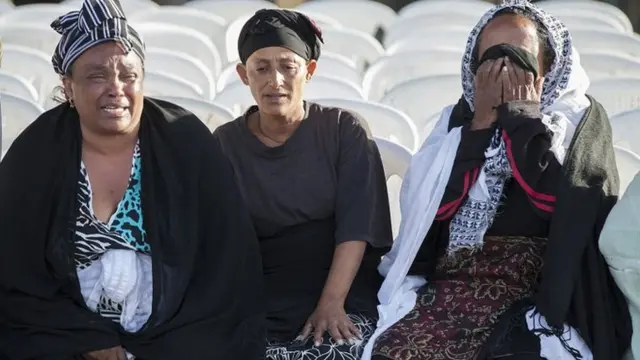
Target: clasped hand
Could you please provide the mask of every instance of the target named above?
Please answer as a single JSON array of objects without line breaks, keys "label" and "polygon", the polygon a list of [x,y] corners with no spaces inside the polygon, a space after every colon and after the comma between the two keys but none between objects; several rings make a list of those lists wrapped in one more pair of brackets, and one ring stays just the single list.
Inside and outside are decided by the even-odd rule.
[{"label": "clasped hand", "polygon": [[508,57],[498,59],[485,61],[478,69],[475,79],[475,92],[474,96],[475,110],[474,117],[472,121],[472,129],[476,130],[489,128],[497,119],[497,115],[496,108],[500,105],[511,101],[522,100],[526,100],[540,102],[544,80],[543,77],[534,78],[534,75],[530,72],[526,71],[519,66],[513,63]]}]

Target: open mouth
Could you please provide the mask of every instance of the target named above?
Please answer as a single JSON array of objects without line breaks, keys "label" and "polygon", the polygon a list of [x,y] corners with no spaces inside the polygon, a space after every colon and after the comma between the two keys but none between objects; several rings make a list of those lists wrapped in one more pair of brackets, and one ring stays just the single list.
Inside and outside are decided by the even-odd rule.
[{"label": "open mouth", "polygon": [[116,117],[120,117],[124,116],[127,112],[128,111],[128,107],[119,106],[113,105],[107,105],[109,106],[105,106],[101,107],[101,110],[106,112],[107,113],[111,116]]}]

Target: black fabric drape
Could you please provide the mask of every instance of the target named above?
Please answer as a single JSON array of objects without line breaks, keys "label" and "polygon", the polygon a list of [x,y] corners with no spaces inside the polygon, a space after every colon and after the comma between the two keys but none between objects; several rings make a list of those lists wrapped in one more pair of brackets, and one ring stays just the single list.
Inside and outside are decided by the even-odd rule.
[{"label": "black fabric drape", "polygon": [[168,102],[146,98],[139,136],[142,155],[142,198],[145,228],[152,249],[154,298],[152,314],[146,326],[136,334],[126,333],[116,324],[88,310],[81,295],[73,257],[73,226],[75,222],[75,203],[81,155],[81,135],[77,112],[65,103],[43,114],[16,139],[0,165],[0,351],[12,359],[51,360],[67,360],[85,352],[121,345],[141,360],[207,359],[262,359],[265,351],[262,269],[257,239],[233,177],[231,167],[208,130],[194,115]]}]

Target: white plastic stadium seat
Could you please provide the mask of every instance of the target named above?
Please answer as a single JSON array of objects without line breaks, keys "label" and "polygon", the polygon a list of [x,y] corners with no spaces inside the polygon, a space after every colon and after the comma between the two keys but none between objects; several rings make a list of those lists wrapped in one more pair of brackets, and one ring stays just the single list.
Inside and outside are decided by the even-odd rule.
[{"label": "white plastic stadium seat", "polygon": [[354,112],[361,116],[367,123],[373,136],[393,141],[404,146],[412,152],[416,151],[419,145],[419,141],[417,131],[415,126],[409,117],[400,111],[385,105],[371,102],[356,100],[334,99],[320,99],[315,101],[322,105],[346,109]]},{"label": "white plastic stadium seat", "polygon": [[628,186],[640,169],[640,156],[629,150],[614,146],[615,153],[620,182],[620,197],[623,194]]},{"label": "white plastic stadium seat", "polygon": [[471,14],[463,14],[454,12],[455,6],[451,11],[433,14],[427,14],[406,18],[401,17],[393,24],[389,27],[388,31],[385,35],[384,42],[385,47],[391,47],[394,43],[410,37],[415,38],[420,38],[439,37],[438,32],[448,27],[452,27],[465,30],[467,34],[472,30],[479,20],[479,16]]},{"label": "white plastic stadium seat", "polygon": [[[361,76],[356,67],[355,63],[349,59],[341,55],[327,52],[322,52],[314,76],[324,76],[337,77],[357,84],[361,82]],[[217,89],[218,92],[222,91],[228,84],[240,81],[236,69],[237,63],[229,63],[222,71],[216,83]]]},{"label": "white plastic stadium seat", "polygon": [[636,108],[619,114],[610,118],[614,145],[632,151],[637,154],[640,154],[640,108]]},{"label": "white plastic stadium seat", "polygon": [[181,6],[160,6],[149,11],[139,12],[129,18],[131,22],[146,22],[165,23],[188,28],[201,32],[211,40],[218,51],[221,58],[226,58],[225,45],[225,34],[227,22],[224,18],[198,9]]},{"label": "white plastic stadium seat", "polygon": [[172,96],[157,96],[156,98],[170,102],[182,107],[190,111],[200,119],[212,132],[219,126],[233,120],[237,117],[231,110],[221,105],[208,101],[197,99]]},{"label": "white plastic stadium seat", "polygon": [[384,54],[384,49],[380,43],[371,35],[354,29],[344,28],[325,28],[323,32],[324,43],[323,50],[343,55],[352,60],[356,63],[358,69],[363,70],[367,65],[372,63]]},{"label": "white plastic stadium seat", "polygon": [[[392,227],[394,238],[397,234],[401,220],[401,216],[399,202],[401,185],[401,181],[404,177],[411,161],[412,155],[410,151],[404,147],[389,140],[379,138],[375,138],[376,144],[380,152],[388,185],[389,202],[390,206]],[[399,179],[392,178],[396,175]]]},{"label": "white plastic stadium seat", "polygon": [[626,33],[633,33],[633,27],[631,22],[625,13],[616,6],[600,1],[592,1],[576,0],[562,1],[546,0],[536,4],[546,11],[557,16],[577,14],[587,16],[596,16],[600,18],[607,18],[620,24],[621,28],[625,30]]},{"label": "white plastic stadium seat", "polygon": [[278,6],[270,2],[263,0],[223,0],[219,1],[203,0],[194,0],[187,3],[183,6],[195,8],[220,16],[230,23],[241,16],[248,15],[252,15],[258,10],[266,8],[278,8]]},{"label": "white plastic stadium seat", "polygon": [[607,78],[598,80],[592,82],[588,90],[589,94],[602,104],[610,117],[626,111],[640,107],[640,78]]},{"label": "white plastic stadium seat", "polygon": [[51,55],[31,48],[11,44],[3,45],[4,55],[2,61],[2,69],[10,73],[21,76],[30,82],[37,91],[40,104],[42,105],[42,100],[51,95],[54,88],[61,84],[60,78],[54,71],[51,64]]},{"label": "white plastic stadium seat", "polygon": [[400,17],[411,17],[419,15],[438,13],[450,11],[453,7],[460,8],[460,11],[469,14],[477,16],[478,20],[481,16],[493,6],[491,3],[480,0],[457,0],[453,6],[451,0],[424,0],[420,1],[415,1],[403,7],[398,13]]},{"label": "white plastic stadium seat", "polygon": [[7,93],[12,95],[17,96],[36,102],[38,101],[38,94],[36,90],[30,82],[26,79],[19,75],[14,74],[10,73],[5,70],[0,70],[0,92]]},{"label": "white plastic stadium seat", "polygon": [[[155,9],[160,6],[151,0],[120,0],[120,3],[127,17],[136,14],[140,12],[149,11]],[[84,0],[67,0],[61,3],[68,6],[72,6],[75,10],[79,10]]]},{"label": "white plastic stadium seat", "polygon": [[13,11],[5,13],[0,16],[0,24],[37,24],[49,26],[56,18],[71,11],[80,10],[77,8],[60,4],[30,4],[16,7]]},{"label": "white plastic stadium seat", "polygon": [[[335,4],[319,1],[315,1],[305,2],[297,6],[294,10],[304,11],[308,11],[325,14],[337,19],[340,23],[349,25],[349,27],[372,35],[375,35],[379,28],[385,28],[389,26],[397,16],[394,10],[383,4],[371,1],[345,0],[341,0],[339,7]],[[359,16],[362,14],[366,14],[366,16]]]},{"label": "white plastic stadium seat", "polygon": [[178,76],[164,73],[159,73],[151,71],[145,72],[144,85],[144,94],[150,96],[177,96],[191,98],[204,99],[202,89],[196,85]]},{"label": "white plastic stadium seat", "polygon": [[2,113],[2,155],[6,152],[15,138],[29,125],[39,117],[44,111],[39,105],[32,101],[10,94],[0,92],[0,106]]},{"label": "white plastic stadium seat", "polygon": [[451,50],[434,50],[432,51],[413,52],[409,54],[399,54],[382,57],[367,69],[363,79],[363,89],[368,100],[376,101],[380,100],[389,89],[402,82],[420,77],[437,75],[460,74],[462,54],[460,52]]},{"label": "white plastic stadium seat", "polygon": [[[406,37],[397,40],[392,44],[386,46],[386,51],[387,55],[392,55],[400,53],[407,53],[429,51],[436,49],[448,49],[451,51],[456,51],[462,54],[465,50],[470,32],[470,30],[466,28],[458,26],[450,26],[436,30],[427,36],[424,34],[411,34]],[[410,54],[404,56],[410,56]]]},{"label": "white plastic stadium seat", "polygon": [[380,102],[387,105],[394,107],[404,112],[412,119],[418,130],[423,129],[427,122],[434,114],[438,113],[446,106],[457,103],[462,95],[461,79],[459,75],[441,75],[418,78],[401,83],[389,90]]},{"label": "white plastic stadium seat", "polygon": [[11,44],[28,47],[42,51],[48,54],[52,54],[61,36],[56,32],[52,30],[48,24],[22,24],[18,23],[4,24],[0,23],[0,37],[2,40],[3,44]]},{"label": "white plastic stadium seat", "polygon": [[636,34],[624,34],[613,31],[609,32],[594,30],[578,30],[570,32],[574,42],[574,46],[581,52],[591,52],[593,51],[623,53],[635,57],[640,57],[640,35]]},{"label": "white plastic stadium seat", "polygon": [[[308,100],[314,100],[326,98],[338,98],[358,100],[363,100],[363,96],[361,90],[354,84],[344,80],[331,77],[318,76],[314,76],[304,89],[304,98]],[[241,82],[233,82],[225,87],[214,99],[214,101],[230,109],[236,113],[242,112],[250,106],[255,104],[255,102],[249,88]]]},{"label": "white plastic stadium seat", "polygon": [[634,57],[624,54],[619,54],[608,52],[582,52],[580,55],[580,63],[586,71],[591,81],[604,78],[615,77],[640,77],[640,57]]},{"label": "white plastic stadium seat", "polygon": [[558,15],[559,20],[571,31],[586,30],[592,30],[612,32],[611,31],[622,33],[629,33],[620,23],[607,17],[602,17],[597,14],[575,12],[574,14]]},{"label": "white plastic stadium seat", "polygon": [[215,77],[220,73],[222,65],[220,56],[213,42],[205,35],[195,30],[181,27],[169,24],[153,23],[145,23],[141,24],[136,24],[135,27],[142,35],[147,47],[158,47],[186,53],[202,61],[212,72]]},{"label": "white plastic stadium seat", "polygon": [[0,15],[7,12],[12,11],[13,11],[15,7],[11,1],[5,0],[0,0]]},{"label": "white plastic stadium seat", "polygon": [[145,55],[145,68],[150,71],[169,74],[181,77],[201,88],[205,99],[212,99],[215,94],[215,81],[211,70],[206,67],[203,62],[185,53],[159,48],[147,48]]}]

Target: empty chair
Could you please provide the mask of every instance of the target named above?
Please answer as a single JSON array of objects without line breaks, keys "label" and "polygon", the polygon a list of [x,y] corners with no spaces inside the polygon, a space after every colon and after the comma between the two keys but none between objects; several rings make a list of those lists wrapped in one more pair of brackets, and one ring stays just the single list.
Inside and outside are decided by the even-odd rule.
[{"label": "empty chair", "polygon": [[[304,89],[305,99],[312,100],[326,98],[338,98],[360,100],[364,100],[361,90],[356,85],[345,80],[321,76],[314,76]],[[241,82],[233,82],[225,87],[214,99],[216,103],[218,103],[230,109],[236,113],[242,112],[255,103],[255,102],[248,87]]]},{"label": "empty chair", "polygon": [[2,40],[3,44],[12,44],[31,48],[43,51],[45,53],[52,54],[61,36],[56,32],[52,30],[48,24],[25,24],[19,23],[3,24],[0,21],[0,37]]},{"label": "empty chair", "polygon": [[575,45],[578,51],[583,52],[595,51],[623,53],[635,57],[640,57],[640,35],[636,34],[624,34],[613,31],[609,32],[594,30],[578,30],[570,32]]},{"label": "empty chair", "polygon": [[8,1],[0,1],[0,15],[7,12],[12,11],[13,11],[15,7],[12,2]]},{"label": "empty chair", "polygon": [[[294,10],[304,11],[309,11],[328,15],[336,19],[341,23],[347,25],[351,28],[373,35],[381,28],[385,29],[392,23],[397,16],[394,10],[383,4],[371,1],[345,0],[341,0],[339,7],[335,4],[319,1],[306,2],[299,5]],[[366,16],[354,16],[354,14],[366,14]]]},{"label": "empty chair", "polygon": [[457,103],[462,95],[461,79],[459,75],[441,75],[418,78],[398,84],[387,92],[380,102],[398,109],[407,114],[413,121],[418,131],[424,128],[430,117],[439,112],[446,106],[452,104]]},{"label": "empty chair", "polygon": [[640,108],[634,109],[620,113],[610,118],[614,145],[631,151],[640,155]]},{"label": "empty chair", "polygon": [[188,2],[183,6],[195,8],[214,14],[223,18],[229,23],[244,15],[252,15],[257,11],[264,8],[278,8],[278,6],[266,0],[222,0],[218,1],[204,0],[197,0]]},{"label": "empty chair", "polygon": [[469,35],[470,30],[466,28],[457,26],[448,26],[443,28],[435,29],[427,36],[423,34],[411,34],[407,37],[396,40],[391,44],[386,46],[386,55],[392,55],[402,53],[431,51],[435,49],[446,49],[452,51],[456,51],[461,54],[464,52]]},{"label": "empty chair", "polygon": [[567,27],[570,31],[585,30],[608,31],[608,32],[613,31],[621,33],[628,33],[621,24],[608,18],[596,17],[591,16],[591,14],[586,14],[582,14],[562,15],[558,17]]},{"label": "empty chair", "polygon": [[588,93],[593,96],[602,104],[610,117],[626,111],[640,107],[640,78],[607,78],[598,80],[592,82],[589,88]]},{"label": "empty chair", "polygon": [[5,70],[0,69],[0,92],[9,94],[27,99],[31,101],[38,102],[38,94],[36,90],[32,84],[22,76],[10,73]]},{"label": "empty chair", "polygon": [[624,192],[628,186],[640,169],[640,157],[635,153],[631,151],[614,145],[616,160],[616,164],[618,169],[620,184],[620,195],[624,194]]},{"label": "empty chair", "polygon": [[343,55],[356,62],[358,69],[363,70],[368,65],[372,63],[384,54],[384,49],[380,43],[372,36],[366,33],[357,30],[346,28],[327,28],[323,30],[324,45],[323,43],[323,50]]},{"label": "empty chair", "polygon": [[203,62],[185,53],[159,48],[147,48],[145,55],[145,68],[150,71],[175,75],[183,78],[201,88],[205,99],[212,99],[215,94],[215,81],[211,70],[205,66]]},{"label": "empty chair", "polygon": [[540,1],[537,5],[543,9],[561,18],[564,15],[571,15],[576,14],[585,16],[589,16],[601,18],[605,18],[617,22],[626,33],[633,33],[633,27],[631,22],[625,13],[617,7],[601,1],[582,1],[578,0],[564,1],[547,1]]},{"label": "empty chair", "polygon": [[211,40],[205,35],[195,30],[168,24],[154,23],[143,23],[141,24],[136,24],[135,28],[143,37],[147,47],[154,47],[163,48],[186,53],[203,62],[207,68],[211,70],[215,77],[220,73],[222,65],[220,56],[217,49]]},{"label": "empty chair", "polygon": [[204,99],[202,89],[196,85],[178,76],[164,73],[161,73],[150,71],[145,72],[144,85],[144,93],[148,96],[175,96],[191,98]]},{"label": "empty chair", "polygon": [[[228,25],[225,35],[226,50],[227,56],[227,60],[229,63],[237,61],[239,56],[237,52],[238,38],[243,26],[253,15],[253,13],[249,13],[237,18]],[[329,28],[342,28],[342,25],[338,21],[323,14],[313,14],[305,11],[304,13],[312,19],[322,30],[324,32]]]},{"label": "empty chair", "polygon": [[618,77],[640,77],[640,57],[634,57],[624,54],[620,54],[608,52],[582,52],[580,55],[580,62],[583,67],[592,81],[603,78]]},{"label": "empty chair", "polygon": [[[424,38],[437,37],[440,30],[444,28],[451,27],[459,28],[466,32],[467,36],[477,23],[482,15],[459,13],[454,9],[458,8],[454,7],[450,11],[431,14],[426,14],[407,18],[401,17],[396,20],[388,29],[383,42],[386,47],[390,47],[396,42],[409,37],[416,38]],[[454,44],[451,46],[458,46]]]},{"label": "empty chair", "polygon": [[[387,181],[391,220],[394,238],[397,236],[399,227],[401,220],[401,216],[399,203],[401,184],[411,161],[412,153],[405,147],[388,140],[375,137],[375,141],[380,153]],[[398,179],[393,178],[395,175]]]},{"label": "empty chair", "polygon": [[208,37],[213,43],[218,51],[222,59],[226,58],[225,43],[225,36],[227,21],[221,17],[198,9],[181,6],[162,6],[149,11],[139,12],[129,18],[131,21],[165,23],[186,27],[200,32]]},{"label": "empty chair", "polygon": [[16,7],[12,12],[3,13],[0,17],[0,24],[25,24],[34,23],[48,26],[58,17],[67,13],[78,9],[73,7],[60,4],[30,4]]},{"label": "empty chair", "polygon": [[[121,0],[120,2],[124,12],[128,17],[131,15],[146,11],[153,10],[160,7],[156,3],[151,0]],[[84,0],[67,0],[62,2],[64,5],[68,5],[73,6],[75,10],[80,9]]]},{"label": "empty chair", "polygon": [[407,148],[412,152],[416,152],[419,145],[418,133],[415,126],[410,118],[400,111],[385,105],[376,103],[358,100],[349,100],[334,98],[329,99],[320,99],[315,101],[322,105],[336,107],[353,111],[361,116],[368,124],[372,135],[381,138],[390,140],[402,145]]},{"label": "empty chair", "polygon": [[45,111],[38,104],[32,101],[9,93],[5,93],[0,90],[0,109],[2,112],[2,155],[6,152],[16,137],[28,126],[41,115]]},{"label": "empty chair", "polygon": [[[349,59],[341,55],[328,52],[323,52],[320,58],[314,75],[337,77],[357,84],[361,82],[361,76],[356,67],[355,63]],[[237,63],[229,63],[222,71],[216,83],[218,93],[219,92],[230,83],[241,81],[237,74],[236,67]]]},{"label": "empty chair", "polygon": [[174,96],[156,96],[156,98],[170,102],[182,107],[190,111],[198,117],[212,132],[219,126],[230,121],[234,120],[237,116],[230,110],[221,105],[212,102],[199,99],[189,98]]},{"label": "empty chair", "polygon": [[2,61],[2,69],[10,73],[18,75],[22,77],[31,83],[37,91],[40,104],[42,105],[42,100],[51,94],[54,88],[60,84],[59,76],[53,71],[51,63],[51,55],[38,50],[22,46],[12,44],[8,44],[3,46],[4,55]]},{"label": "empty chair", "polygon": [[[415,1],[402,8],[398,13],[399,16],[403,18],[449,11],[452,7],[452,2],[449,0],[424,0],[420,1]],[[478,19],[488,10],[493,6],[491,3],[481,0],[457,0],[453,6],[461,9],[460,11],[473,15],[477,15]]]},{"label": "empty chair", "polygon": [[369,67],[365,73],[363,80],[363,90],[367,99],[373,101],[377,101],[381,99],[389,89],[402,82],[420,77],[436,75],[456,74],[460,74],[461,66],[462,53],[452,50],[435,50],[431,51],[413,52],[382,57]]}]

